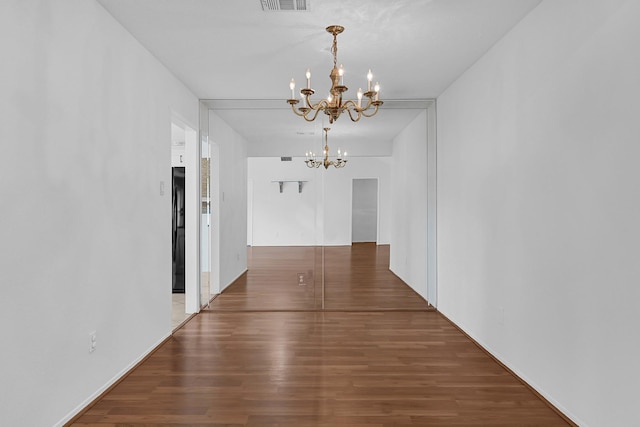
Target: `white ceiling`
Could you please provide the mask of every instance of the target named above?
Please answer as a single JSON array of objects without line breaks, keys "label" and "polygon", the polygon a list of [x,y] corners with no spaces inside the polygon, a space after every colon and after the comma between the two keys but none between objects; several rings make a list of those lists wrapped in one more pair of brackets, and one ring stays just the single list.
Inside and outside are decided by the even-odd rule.
[{"label": "white ceiling", "polygon": [[[338,36],[338,62],[345,66],[344,84],[350,88],[345,97],[354,98],[358,87],[366,86],[366,73],[370,67],[381,86],[380,96],[385,102],[377,116],[354,123],[342,116],[332,127],[329,138],[390,142],[421,110],[407,107],[407,100],[424,100],[436,98],[456,79],[542,0],[307,0],[309,11],[263,11],[260,0],[98,0],[116,19],[200,99],[215,100],[211,104],[222,118],[249,141],[250,146],[269,144],[275,140],[294,143],[310,138],[320,139],[325,122],[319,117],[313,124],[294,116],[285,100],[290,97],[289,82],[292,77],[299,83],[305,82],[304,71],[310,67],[317,99],[327,93],[330,86],[329,73],[332,67],[331,45],[332,36],[324,30],[327,25],[342,25],[346,30]],[[272,155],[293,155],[280,152]]]}]

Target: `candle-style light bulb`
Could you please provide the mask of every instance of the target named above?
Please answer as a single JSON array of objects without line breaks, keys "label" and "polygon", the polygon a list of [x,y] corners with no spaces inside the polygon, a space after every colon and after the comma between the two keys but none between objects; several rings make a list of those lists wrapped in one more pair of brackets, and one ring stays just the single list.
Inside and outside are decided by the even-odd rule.
[{"label": "candle-style light bulb", "polygon": [[343,85],[344,83],[343,76],[344,78],[344,69],[343,64],[341,64],[338,70],[338,73],[340,77],[340,84]]},{"label": "candle-style light bulb", "polygon": [[330,105],[332,101],[332,99],[333,99],[331,94],[329,94],[327,98],[327,101]]},{"label": "candle-style light bulb", "polygon": [[378,82],[375,83],[374,89],[376,93],[375,98],[376,101],[378,101],[380,86]]},{"label": "candle-style light bulb", "polygon": [[295,80],[292,78],[290,82],[289,86],[291,90],[291,99],[295,99],[295,95],[294,91],[295,87]]},{"label": "candle-style light bulb", "polygon": [[371,90],[372,77],[373,77],[371,69],[370,68],[367,75],[368,85],[368,91],[372,91]]},{"label": "candle-style light bulb", "polygon": [[341,156],[341,150],[340,148],[337,150],[338,156],[339,159]]},{"label": "candle-style light bulb", "polygon": [[363,92],[361,88],[359,88],[357,94],[358,104],[358,108],[361,108],[361,104],[363,95]]},{"label": "candle-style light bulb", "polygon": [[306,72],[307,85],[307,89],[310,89],[310,80],[311,74],[310,69],[307,69]]},{"label": "candle-style light bulb", "polygon": [[344,151],[343,156],[343,158],[346,158],[347,157],[347,153],[348,152]]}]

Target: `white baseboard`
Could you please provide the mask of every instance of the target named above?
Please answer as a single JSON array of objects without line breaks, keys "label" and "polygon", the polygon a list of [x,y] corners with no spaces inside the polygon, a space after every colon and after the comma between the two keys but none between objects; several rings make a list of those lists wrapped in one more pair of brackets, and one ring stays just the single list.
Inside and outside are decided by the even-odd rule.
[{"label": "white baseboard", "polygon": [[541,387],[533,381],[519,369],[515,368],[512,363],[508,363],[504,357],[498,352],[493,349],[483,341],[472,335],[464,324],[459,323],[450,317],[447,313],[440,311],[440,313],[461,330],[470,338],[478,344],[483,349],[525,383],[559,411],[567,418],[579,426],[584,427],[588,427],[586,423],[585,423],[555,399]]},{"label": "white baseboard", "polygon": [[235,278],[230,281],[223,287],[222,287],[220,291],[222,292],[223,291],[232,284],[244,274],[248,271],[248,268],[245,268],[243,271],[238,274]]},{"label": "white baseboard", "polygon": [[75,417],[97,398],[129,372],[139,363],[162,344],[165,340],[172,335],[169,333],[164,336],[146,351],[127,366],[101,387],[54,425],[56,427],[61,427]]}]

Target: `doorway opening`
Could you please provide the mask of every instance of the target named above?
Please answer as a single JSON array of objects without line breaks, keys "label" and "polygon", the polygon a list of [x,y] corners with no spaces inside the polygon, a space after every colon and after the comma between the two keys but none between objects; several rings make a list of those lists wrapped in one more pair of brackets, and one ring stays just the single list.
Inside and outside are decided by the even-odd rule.
[{"label": "doorway opening", "polygon": [[171,124],[171,156],[172,178],[172,290],[172,306],[171,317],[173,330],[179,327],[191,314],[199,311],[199,242],[200,194],[197,186],[200,170],[198,156],[199,150],[196,131],[180,120],[173,118]]},{"label": "doorway opening", "polygon": [[377,242],[378,234],[378,178],[370,178],[366,179],[352,179],[352,243]]},{"label": "doorway opening", "polygon": [[172,167],[172,294],[180,293],[185,294],[185,167]]}]

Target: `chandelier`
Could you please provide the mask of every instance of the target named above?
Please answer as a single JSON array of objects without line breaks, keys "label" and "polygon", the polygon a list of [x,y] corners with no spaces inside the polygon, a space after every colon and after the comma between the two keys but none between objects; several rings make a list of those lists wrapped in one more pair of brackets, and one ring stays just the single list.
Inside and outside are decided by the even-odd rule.
[{"label": "chandelier", "polygon": [[329,161],[329,149],[327,141],[327,134],[330,128],[324,127],[325,137],[325,144],[323,152],[324,156],[324,159],[316,159],[315,153],[311,152],[306,152],[306,158],[305,162],[309,168],[317,168],[322,165],[326,170],[331,165],[337,168],[341,168],[345,166],[347,162],[347,153],[346,151],[342,153],[340,149],[338,149],[338,155],[335,161]]},{"label": "chandelier", "polygon": [[[337,68],[337,35],[344,31],[344,27],[336,25],[326,27],[326,31],[333,35],[333,42],[331,50],[333,57],[333,68],[329,76],[332,82],[328,97],[314,104],[310,98],[315,92],[310,86],[310,80],[311,74],[308,68],[306,72],[307,87],[300,90],[301,100],[296,99],[295,92],[295,81],[292,77],[290,84],[291,98],[287,100],[295,114],[302,117],[309,122],[315,120],[321,110],[329,116],[329,123],[333,123],[345,110],[352,121],[357,122],[362,116],[371,117],[377,113],[379,106],[384,103],[378,99],[380,87],[377,81],[372,90],[372,74],[370,69],[367,75],[367,91],[363,93],[362,88],[357,91],[357,102],[351,100],[343,101],[342,94],[348,90],[343,81],[344,68],[342,64]],[[366,105],[362,107],[362,100],[363,96],[367,98]],[[300,107],[295,107],[299,102],[303,102]]]}]

